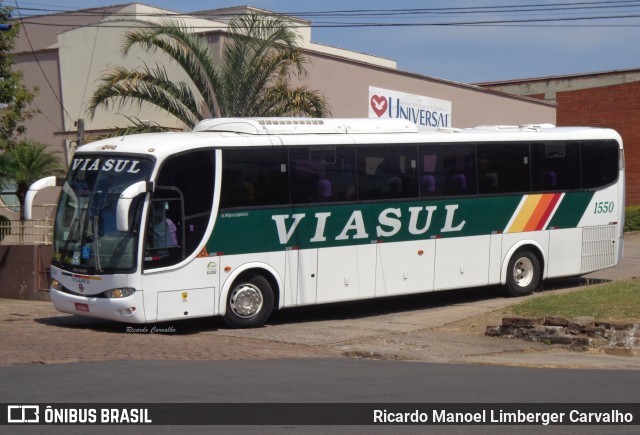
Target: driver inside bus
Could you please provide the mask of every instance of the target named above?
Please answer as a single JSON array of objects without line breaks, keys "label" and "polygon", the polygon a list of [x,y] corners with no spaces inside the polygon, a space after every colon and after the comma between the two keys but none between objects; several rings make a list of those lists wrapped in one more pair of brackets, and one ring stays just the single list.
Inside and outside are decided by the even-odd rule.
[{"label": "driver inside bus", "polygon": [[152,245],[153,249],[178,246],[177,239],[177,228],[171,219],[165,216],[162,203],[153,205]]}]

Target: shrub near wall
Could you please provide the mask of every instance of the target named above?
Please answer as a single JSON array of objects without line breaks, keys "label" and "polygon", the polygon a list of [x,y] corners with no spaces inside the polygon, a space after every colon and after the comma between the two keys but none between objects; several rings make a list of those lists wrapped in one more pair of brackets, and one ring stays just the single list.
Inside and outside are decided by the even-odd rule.
[{"label": "shrub near wall", "polygon": [[627,232],[636,231],[640,231],[640,206],[630,206],[626,207],[625,214],[625,222],[624,231]]}]

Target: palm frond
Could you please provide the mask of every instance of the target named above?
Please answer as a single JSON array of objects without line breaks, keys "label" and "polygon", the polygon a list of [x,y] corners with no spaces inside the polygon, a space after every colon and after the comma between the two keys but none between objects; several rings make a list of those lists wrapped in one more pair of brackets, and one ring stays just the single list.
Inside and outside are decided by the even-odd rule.
[{"label": "palm frond", "polygon": [[[306,74],[305,66],[308,60],[299,46],[299,36],[284,17],[249,14],[236,17],[230,21],[221,60],[217,61],[211,52],[207,36],[196,33],[179,21],[167,19],[152,28],[135,29],[128,32],[121,48],[125,56],[135,45],[151,53],[163,52],[182,68],[192,83],[176,83],[170,79],[164,67],[157,64],[154,69],[147,66],[136,70],[115,67],[102,76],[100,85],[90,101],[89,110],[92,117],[98,107],[150,104],[173,115],[187,126],[192,126],[207,115],[220,116],[329,116],[329,108],[324,98],[317,92],[304,87],[290,89],[289,83],[292,78],[302,79]],[[116,134],[149,131],[149,127],[130,117],[131,127],[117,130]]]},{"label": "palm frond", "polygon": [[171,114],[190,128],[202,118],[196,100],[190,88],[184,83],[174,83],[169,77],[165,69],[159,66],[154,69],[150,69],[146,66],[141,70],[131,70],[121,67],[117,67],[105,73],[101,78],[102,83],[94,93],[89,103],[89,112],[92,118],[98,107],[108,108],[111,102],[115,102],[120,107],[133,103],[141,107],[143,103],[148,103]]},{"label": "palm frond", "polygon": [[136,117],[125,116],[129,121],[130,125],[126,127],[114,127],[110,133],[101,136],[97,139],[130,135],[134,134],[167,132],[172,130],[162,126],[156,122],[144,121]]},{"label": "palm frond", "polygon": [[208,46],[208,42],[206,38],[189,30],[181,21],[167,19],[159,20],[159,26],[148,29],[138,29],[127,32],[122,48],[122,52],[125,56],[133,46],[138,45],[152,53],[159,50],[165,53],[178,63],[187,74],[206,103],[210,113],[219,115],[216,93],[218,82],[217,72],[213,60],[213,56]]},{"label": "palm frond", "polygon": [[298,45],[299,37],[282,17],[266,16],[250,14],[235,18],[229,25],[230,40],[225,46],[221,76],[222,88],[220,94],[220,101],[226,116],[256,116],[262,113],[261,102],[265,99],[261,96],[272,87],[286,84],[293,75],[301,79],[306,73],[305,65],[306,59]]},{"label": "palm frond", "polygon": [[269,92],[265,94],[260,102],[263,112],[263,116],[271,116],[275,117],[290,116],[305,116],[322,118],[330,115],[330,109],[326,101],[318,91],[311,90],[307,87],[290,88],[287,86],[271,87]]}]

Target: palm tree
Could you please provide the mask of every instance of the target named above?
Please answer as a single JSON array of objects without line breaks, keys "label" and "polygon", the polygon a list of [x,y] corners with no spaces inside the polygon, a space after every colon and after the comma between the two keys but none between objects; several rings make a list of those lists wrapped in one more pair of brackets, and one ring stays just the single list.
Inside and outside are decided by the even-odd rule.
[{"label": "palm tree", "polygon": [[26,194],[31,184],[41,178],[51,175],[62,175],[64,172],[64,167],[55,156],[56,153],[51,153],[46,150],[47,146],[37,142],[29,140],[22,140],[13,146],[11,149],[0,156],[0,182],[11,184],[15,185],[15,193],[17,196],[20,207],[20,220],[24,222],[24,203]]},{"label": "palm tree", "polygon": [[[114,67],[101,77],[101,84],[92,97],[88,111],[93,118],[97,109],[117,103],[119,107],[132,103],[140,105],[147,103],[171,114],[189,128],[204,118],[235,116],[302,116],[325,117],[330,112],[323,96],[305,86],[291,87],[288,83],[293,76],[300,79],[306,75],[305,64],[307,60],[298,44],[298,37],[283,17],[248,14],[236,17],[228,23],[228,36],[220,62],[216,65],[205,36],[193,32],[179,22],[164,19],[157,27],[132,30],[126,33],[122,51],[125,56],[135,44],[152,53],[159,50],[169,55],[186,73],[194,85],[172,81],[164,67],[158,64],[153,67],[146,65],[133,71],[123,67]],[[144,125],[139,119],[132,117],[133,126],[121,132],[152,131],[163,130],[159,125]]]}]

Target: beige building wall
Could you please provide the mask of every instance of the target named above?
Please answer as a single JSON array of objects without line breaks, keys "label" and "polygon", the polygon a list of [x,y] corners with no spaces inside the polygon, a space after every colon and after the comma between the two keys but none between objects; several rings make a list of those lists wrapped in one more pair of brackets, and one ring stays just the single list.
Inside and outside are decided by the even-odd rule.
[{"label": "beige building wall", "polygon": [[116,66],[134,69],[146,64],[154,70],[156,62],[165,67],[170,77],[175,77],[175,81],[186,81],[188,76],[174,63],[170,63],[168,56],[162,53],[150,54],[135,46],[126,57],[121,56],[120,45],[126,30],[125,26],[138,27],[146,26],[146,23],[133,21],[118,21],[104,24],[99,27],[83,27],[65,32],[58,36],[60,63],[60,72],[62,84],[62,96],[66,110],[65,116],[68,125],[80,118],[85,119],[85,131],[104,130],[128,124],[127,116],[153,120],[161,125],[173,128],[183,128],[174,117],[145,105],[140,107],[135,103],[120,107],[119,101],[112,101],[107,109],[101,108],[96,111],[95,117],[91,118],[87,110],[92,96],[101,83],[100,79],[106,70]]},{"label": "beige building wall", "polygon": [[[90,98],[99,85],[99,79],[108,68],[118,65],[136,69],[146,64],[154,68],[156,63],[165,67],[176,81],[189,81],[181,69],[161,53],[150,54],[136,47],[124,58],[120,52],[124,34],[131,28],[147,26],[158,22],[157,14],[182,20],[186,24],[207,33],[213,53],[218,56],[223,48],[225,21],[231,13],[246,13],[247,7],[223,9],[219,20],[210,19],[212,11],[206,11],[208,20],[194,15],[183,15],[170,11],[135,3],[100,9],[101,15],[67,13],[40,17],[29,21],[54,23],[65,22],[67,27],[28,25],[25,29],[32,44],[26,44],[26,38],[21,37],[18,46],[17,67],[24,71],[26,83],[41,88],[35,105],[43,112],[27,123],[29,137],[50,144],[53,150],[64,152],[71,151],[77,137],[76,120],[84,119],[87,138],[117,126],[127,125],[127,116],[147,119],[170,128],[185,128],[176,119],[153,108],[131,104],[121,107],[115,101],[106,109],[100,108],[92,120],[87,109]],[[328,100],[334,117],[368,117],[369,86],[373,86],[452,102],[453,127],[468,127],[483,124],[555,123],[555,106],[541,101],[511,96],[473,86],[434,78],[397,70],[396,61],[312,42],[311,27],[300,27],[297,31],[311,61],[307,66],[308,74],[304,84],[321,92]],[[309,25],[308,21],[292,18],[296,22]],[[38,66],[31,47],[38,57]]]},{"label": "beige building wall", "polygon": [[[104,72],[112,66],[139,68],[146,64],[153,68],[157,63],[165,67],[174,81],[189,81],[181,69],[162,54],[151,54],[139,48],[133,48],[126,58],[120,52],[124,33],[129,29],[158,23],[158,14],[178,19],[206,34],[215,58],[222,53],[226,22],[233,13],[245,13],[249,10],[267,12],[245,7],[224,9],[217,20],[212,19],[211,11],[189,15],[178,14],[174,12],[134,3],[30,18],[18,39],[15,54],[15,67],[23,71],[26,85],[40,88],[34,106],[41,112],[26,123],[27,137],[50,145],[50,149],[60,153],[60,161],[69,162],[78,136],[75,121],[85,119],[86,141],[116,126],[128,125],[126,116],[146,119],[167,127],[180,129],[185,127],[171,116],[144,105],[129,104],[121,108],[117,101],[98,111],[92,120],[87,111],[88,104]],[[290,20],[307,26],[298,28],[301,45],[309,55],[308,74],[303,84],[322,93],[328,100],[333,117],[368,117],[370,86],[452,102],[452,127],[462,128],[485,124],[513,124],[556,123],[556,109],[554,104],[538,100],[513,96],[478,87],[434,78],[399,70],[393,60],[312,42],[310,22],[296,18]],[[54,193],[38,198],[38,202],[55,201]]]},{"label": "beige building wall", "polygon": [[18,54],[14,58],[14,67],[23,73],[23,82],[30,88],[37,87],[38,91],[32,108],[38,110],[32,119],[26,122],[27,131],[26,137],[50,146],[52,151],[63,152],[61,139],[54,136],[55,132],[59,131],[64,124],[64,112],[59,101],[60,95],[60,70],[59,59],[57,50],[46,50],[38,53],[37,58],[31,53]]},{"label": "beige building wall", "polygon": [[313,52],[308,52],[311,59],[307,83],[311,89],[320,89],[330,103],[333,117],[368,117],[369,86],[376,87],[450,101],[452,102],[452,127],[463,128],[489,124],[510,124],[514,125],[546,123],[555,123],[555,106],[539,100],[517,97],[469,85],[447,81],[380,66],[361,63]]},{"label": "beige building wall", "polygon": [[[85,131],[102,131],[129,124],[127,117],[134,117],[144,120],[150,120],[168,128],[184,129],[184,125],[174,117],[149,105],[128,104],[122,107],[118,101],[112,101],[108,108],[99,108],[93,118],[89,117],[88,107],[92,96],[101,84],[100,79],[105,72],[116,66],[132,69],[140,69],[145,65],[154,70],[159,64],[175,82],[186,82],[193,86],[182,69],[165,54],[161,52],[149,52],[137,46],[133,46],[126,56],[122,54],[122,45],[126,33],[131,29],[148,27],[156,24],[161,20],[156,14],[168,11],[138,4],[133,4],[123,8],[120,12],[137,18],[132,20],[123,20],[118,16],[105,18],[96,26],[83,26],[62,33],[57,36],[63,98],[69,123],[81,118],[85,118]],[[170,13],[164,18],[174,18],[183,22],[188,27],[199,29],[209,27],[225,27],[224,23]]]}]

